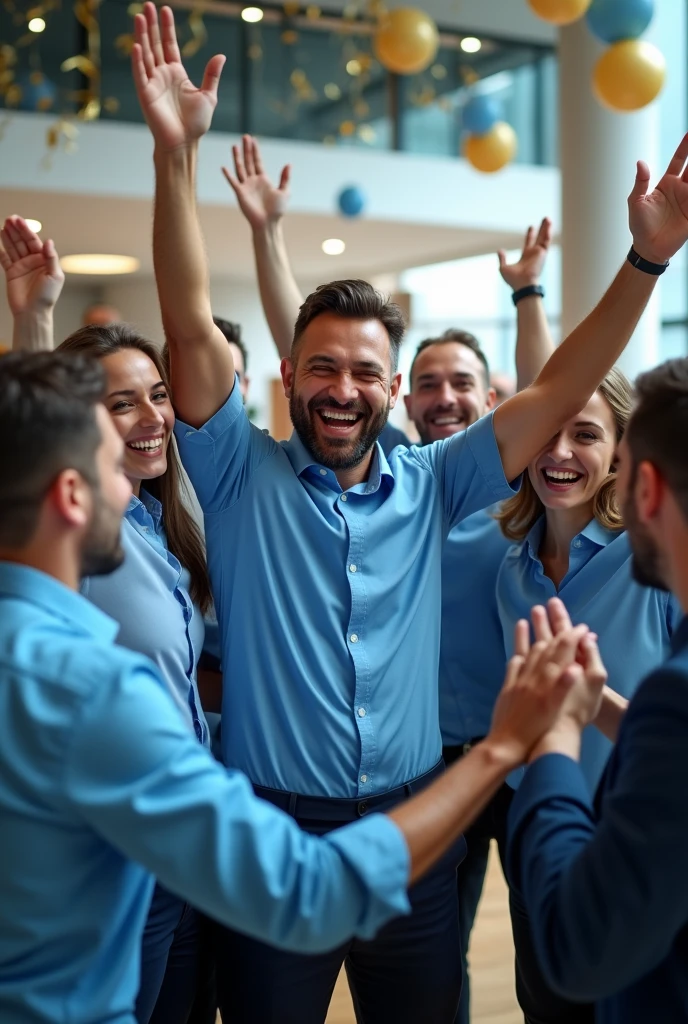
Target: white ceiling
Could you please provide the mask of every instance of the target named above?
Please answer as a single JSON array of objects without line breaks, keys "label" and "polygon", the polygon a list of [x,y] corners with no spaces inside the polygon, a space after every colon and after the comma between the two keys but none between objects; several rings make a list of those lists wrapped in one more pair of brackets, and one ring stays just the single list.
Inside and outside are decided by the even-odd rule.
[{"label": "white ceiling", "polygon": [[[336,276],[357,275],[367,277],[440,261],[513,247],[520,243],[519,235],[512,233],[366,219],[345,222],[339,217],[293,213],[285,221],[288,246],[296,277],[310,281],[331,277],[336,268]],[[60,255],[81,252],[107,252],[131,255],[141,260],[140,276],[152,274],[151,242],[152,204],[148,200],[0,189],[0,217],[15,213],[40,220],[44,226],[42,237],[53,237]],[[248,227],[236,207],[204,205],[200,211],[212,276],[248,281],[254,279],[253,258]],[[347,244],[346,252],[340,257],[325,257],[319,245],[327,237],[343,237]],[[84,282],[97,280],[83,277]]]}]

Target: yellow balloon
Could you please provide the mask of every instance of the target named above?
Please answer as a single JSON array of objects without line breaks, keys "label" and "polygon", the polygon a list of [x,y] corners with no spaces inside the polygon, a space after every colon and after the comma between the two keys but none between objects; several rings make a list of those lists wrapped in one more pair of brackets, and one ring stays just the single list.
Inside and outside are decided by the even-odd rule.
[{"label": "yellow balloon", "polygon": [[416,74],[426,69],[434,60],[439,44],[439,34],[435,22],[421,10],[410,8],[399,8],[383,14],[374,38],[375,55],[379,61],[388,71],[403,75]]},{"label": "yellow balloon", "polygon": [[651,43],[641,40],[625,40],[614,44],[599,58],[593,73],[593,92],[603,105],[615,111],[632,111],[640,109],[652,102],[660,93],[665,80],[666,64],[663,54]]},{"label": "yellow balloon", "polygon": [[542,19],[548,22],[559,25],[567,25],[580,19],[591,5],[592,0],[528,0],[529,5],[535,14]]},{"label": "yellow balloon", "polygon": [[488,173],[499,171],[513,159],[517,151],[517,136],[512,126],[505,122],[497,122],[486,135],[468,135],[465,140],[463,148],[463,154],[470,164],[477,170]]}]

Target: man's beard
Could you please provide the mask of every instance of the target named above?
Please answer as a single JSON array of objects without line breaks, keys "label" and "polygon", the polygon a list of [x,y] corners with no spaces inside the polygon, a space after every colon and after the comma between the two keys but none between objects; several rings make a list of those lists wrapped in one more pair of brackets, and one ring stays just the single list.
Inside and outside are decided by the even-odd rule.
[{"label": "man's beard", "polygon": [[99,489],[94,489],[94,515],[83,544],[81,574],[84,577],[110,574],[122,565],[125,555],[121,542],[122,516],[113,509],[104,499]]},{"label": "man's beard", "polygon": [[[303,444],[307,447],[320,463],[333,470],[341,470],[353,468],[361,462],[373,446],[387,422],[390,409],[389,397],[385,408],[375,415],[366,402],[352,402],[342,405],[330,400],[313,399],[307,407],[301,398],[292,392],[289,405],[293,425]],[[324,443],[319,436],[315,424],[316,410],[329,408],[339,411],[363,413],[362,427],[357,438],[328,438]]]},{"label": "man's beard", "polygon": [[642,586],[651,587],[666,591],[670,590],[665,581],[661,567],[661,555],[658,547],[645,526],[638,521],[631,487],[628,498],[625,503],[622,511],[632,553],[632,577]]}]

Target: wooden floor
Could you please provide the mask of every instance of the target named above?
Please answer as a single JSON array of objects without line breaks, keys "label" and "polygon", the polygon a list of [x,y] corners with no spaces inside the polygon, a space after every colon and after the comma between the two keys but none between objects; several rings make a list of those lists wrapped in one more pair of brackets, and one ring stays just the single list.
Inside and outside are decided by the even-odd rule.
[{"label": "wooden floor", "polygon": [[[471,1024],[522,1024],[523,1018],[518,1009],[514,993],[513,972],[513,950],[507,900],[507,891],[497,857],[492,855],[490,865],[471,945],[470,955],[472,986],[472,1005]],[[326,1024],[356,1024],[345,977],[341,975],[337,984]]]}]

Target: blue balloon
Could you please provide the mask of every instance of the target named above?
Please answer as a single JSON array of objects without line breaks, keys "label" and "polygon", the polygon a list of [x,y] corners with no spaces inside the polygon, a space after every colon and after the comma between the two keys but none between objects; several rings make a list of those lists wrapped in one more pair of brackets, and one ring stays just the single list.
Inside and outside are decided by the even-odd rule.
[{"label": "blue balloon", "polygon": [[30,111],[47,111],[52,109],[56,103],[58,90],[54,82],[40,72],[33,72],[20,75],[17,79],[17,84],[21,90],[21,99],[18,104],[19,110]]},{"label": "blue balloon", "polygon": [[340,193],[338,199],[338,206],[340,211],[344,216],[351,217],[355,217],[361,214],[365,206],[366,198],[362,190],[357,186],[349,186]]},{"label": "blue balloon", "polygon": [[499,104],[489,96],[475,95],[464,105],[462,116],[462,125],[465,130],[476,135],[484,135],[489,133],[499,119],[501,113]]},{"label": "blue balloon", "polygon": [[654,0],[594,0],[586,13],[587,25],[592,34],[602,41],[611,44],[619,41],[639,38],[648,27],[654,14]]}]

